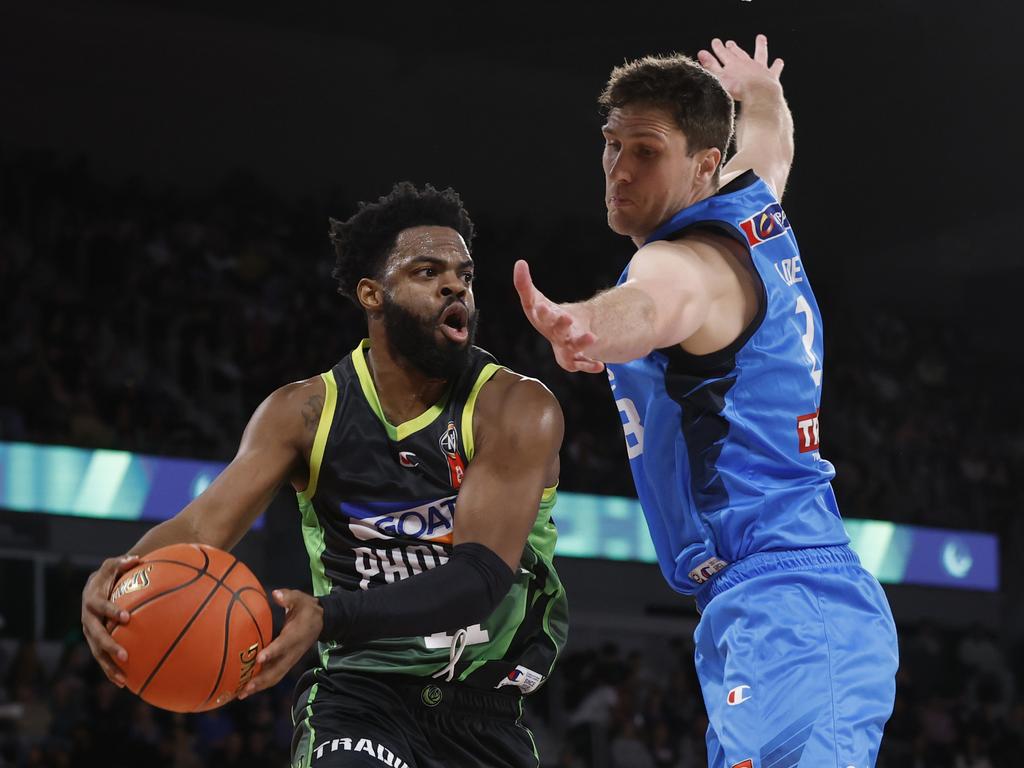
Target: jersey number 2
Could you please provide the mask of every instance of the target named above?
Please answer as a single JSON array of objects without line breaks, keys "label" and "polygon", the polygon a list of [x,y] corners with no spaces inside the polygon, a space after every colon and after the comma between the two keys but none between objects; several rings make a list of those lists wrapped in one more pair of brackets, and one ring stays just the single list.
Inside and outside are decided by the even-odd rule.
[{"label": "jersey number 2", "polygon": [[813,349],[815,334],[814,315],[805,296],[801,295],[796,300],[796,314],[803,314],[805,318],[805,332],[801,338],[811,368],[810,374],[817,387],[821,386],[822,376],[822,370]]}]

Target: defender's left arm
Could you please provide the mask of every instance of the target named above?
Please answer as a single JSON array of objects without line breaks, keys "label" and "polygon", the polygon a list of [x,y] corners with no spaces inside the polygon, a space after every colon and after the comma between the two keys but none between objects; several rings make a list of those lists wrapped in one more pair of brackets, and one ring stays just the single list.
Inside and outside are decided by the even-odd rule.
[{"label": "defender's left arm", "polygon": [[752,170],[772,187],[777,197],[781,200],[794,156],[794,130],[792,116],[784,97],[780,77],[784,64],[781,58],[769,65],[767,36],[757,35],[753,57],[733,41],[723,42],[716,37],[711,44],[712,52],[703,50],[698,53],[698,59],[704,67],[718,78],[729,93],[740,105],[736,128],[736,152],[723,167],[721,181],[723,185],[746,170]]},{"label": "defender's left arm", "polygon": [[621,285],[598,294],[586,301],[568,304],[555,304],[534,287],[526,261],[516,262],[514,280],[524,311],[531,323],[551,344],[558,362],[565,370],[597,373],[603,370],[603,363],[621,363],[644,357],[655,349],[674,346],[687,340],[703,326],[721,288],[712,268],[693,248],[683,242],[656,241],[640,248],[631,260],[628,280]]}]

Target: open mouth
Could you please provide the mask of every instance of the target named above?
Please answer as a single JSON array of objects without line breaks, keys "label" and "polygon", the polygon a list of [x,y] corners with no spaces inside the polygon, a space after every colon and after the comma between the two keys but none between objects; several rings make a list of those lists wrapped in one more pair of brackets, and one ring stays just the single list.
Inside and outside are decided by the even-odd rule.
[{"label": "open mouth", "polygon": [[468,309],[460,302],[453,302],[441,313],[439,326],[443,334],[450,339],[458,343],[464,342],[468,337],[468,324],[469,316]]}]

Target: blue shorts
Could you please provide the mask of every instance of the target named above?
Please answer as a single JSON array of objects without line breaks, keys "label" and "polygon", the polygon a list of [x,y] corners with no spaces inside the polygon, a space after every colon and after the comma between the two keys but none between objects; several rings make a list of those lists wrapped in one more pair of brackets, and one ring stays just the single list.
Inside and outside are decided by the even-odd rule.
[{"label": "blue shorts", "polygon": [[898,658],[896,630],[886,597],[875,577],[862,568],[856,554],[846,546],[753,554],[723,571],[702,588],[697,597],[702,616],[695,632],[695,661],[709,718],[707,741],[709,768],[871,768],[875,765],[884,726],[893,709]]}]

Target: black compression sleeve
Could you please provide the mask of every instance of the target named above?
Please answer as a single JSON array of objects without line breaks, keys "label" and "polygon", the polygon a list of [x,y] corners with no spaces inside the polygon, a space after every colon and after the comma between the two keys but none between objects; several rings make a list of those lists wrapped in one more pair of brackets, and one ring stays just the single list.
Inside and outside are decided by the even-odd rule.
[{"label": "black compression sleeve", "polygon": [[455,546],[449,561],[444,565],[395,583],[366,590],[335,590],[319,599],[323,612],[323,628],[320,641],[334,640],[345,644],[358,644],[381,638],[415,636],[451,631],[485,620],[511,588],[515,575],[503,560],[489,548],[479,543],[466,543]]}]

